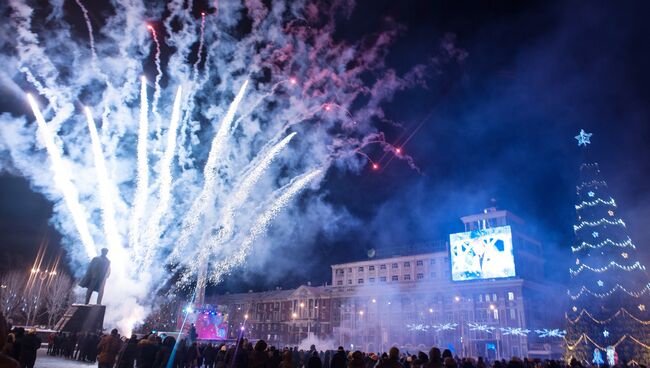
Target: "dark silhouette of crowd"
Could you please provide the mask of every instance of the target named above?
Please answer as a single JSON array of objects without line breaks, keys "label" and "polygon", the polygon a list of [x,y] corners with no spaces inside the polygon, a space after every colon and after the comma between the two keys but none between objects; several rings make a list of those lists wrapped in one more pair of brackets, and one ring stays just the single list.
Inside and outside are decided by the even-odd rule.
[{"label": "dark silhouette of crowd", "polygon": [[36,362],[37,352],[41,345],[41,340],[36,334],[35,329],[26,330],[20,327],[12,328],[7,323],[2,313],[0,313],[0,367],[5,368],[33,368]]},{"label": "dark silhouette of crowd", "polygon": [[[313,344],[309,350],[301,350],[296,347],[277,348],[269,345],[263,340],[253,342],[243,338],[232,344],[200,343],[192,339],[178,341],[172,336],[146,335],[140,338],[133,334],[130,338],[122,337],[115,328],[109,335],[56,333],[48,336],[47,355],[88,362],[97,362],[98,368],[286,368],[584,368],[583,364],[573,359],[569,364],[559,360],[518,359],[488,361],[482,358],[459,358],[447,349],[443,351],[434,346],[427,352],[401,352],[396,346],[383,353],[367,353],[359,351],[345,351],[342,346],[336,350],[318,351]],[[42,342],[33,331],[26,332],[20,328],[14,328],[8,334],[4,320],[0,313],[0,367],[34,367],[36,352]]]}]

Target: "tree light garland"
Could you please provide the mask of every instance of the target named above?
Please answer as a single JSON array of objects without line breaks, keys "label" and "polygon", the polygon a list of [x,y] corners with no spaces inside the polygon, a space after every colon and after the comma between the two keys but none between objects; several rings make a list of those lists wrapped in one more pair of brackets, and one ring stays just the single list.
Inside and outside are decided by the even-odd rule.
[{"label": "tree light garland", "polygon": [[584,182],[580,185],[575,187],[578,192],[586,187],[592,186],[596,187],[601,186],[607,187],[607,183],[604,181],[594,180],[592,180],[588,182]]},{"label": "tree light garland", "polygon": [[620,316],[626,316],[632,319],[641,324],[646,325],[650,325],[650,321],[645,321],[638,318],[633,315],[628,311],[624,308],[620,308],[619,310],[610,317],[606,319],[602,320],[597,319],[585,309],[582,309],[581,311],[575,319],[572,319],[566,316],[568,322],[574,325],[580,321],[583,316],[587,316],[591,321],[596,323],[600,325],[608,324],[609,323],[616,318]]},{"label": "tree light garland", "polygon": [[610,205],[614,207],[616,207],[617,206],[613,198],[610,198],[610,199],[606,201],[600,198],[599,198],[592,201],[584,201],[579,204],[575,205],[575,210],[580,210],[586,206],[592,207],[597,205],[599,204]]},{"label": "tree light garland", "polygon": [[631,296],[637,298],[647,293],[650,289],[650,283],[648,283],[638,292],[631,292],[629,291],[619,284],[616,284],[612,289],[607,292],[603,293],[595,293],[584,286],[582,286],[577,294],[571,294],[570,291],[567,292],[573,301],[574,300],[578,299],[582,294],[586,293],[599,298],[603,298],[609,296],[619,289]]},{"label": "tree light garland", "polygon": [[578,225],[574,225],[574,231],[577,231],[581,229],[585,226],[591,226],[589,227],[599,226],[604,224],[615,225],[620,225],[624,227],[626,226],[623,220],[619,219],[615,221],[611,221],[605,218],[592,222],[587,221],[583,221]]},{"label": "tree light garland", "polygon": [[620,242],[615,242],[610,239],[607,239],[599,243],[593,244],[588,243],[583,241],[580,246],[572,247],[572,252],[577,252],[586,248],[597,249],[605,246],[609,244],[616,247],[629,247],[633,249],[636,249],[635,245],[634,245],[628,236],[627,240]]},{"label": "tree light garland", "polygon": [[636,269],[645,270],[645,266],[641,265],[639,261],[635,262],[633,265],[629,266],[621,265],[614,261],[612,261],[606,266],[598,268],[594,268],[582,263],[578,269],[576,270],[569,268],[569,270],[572,276],[576,276],[585,269],[594,272],[601,273],[606,271],[612,268],[616,267],[625,271],[632,271]]}]

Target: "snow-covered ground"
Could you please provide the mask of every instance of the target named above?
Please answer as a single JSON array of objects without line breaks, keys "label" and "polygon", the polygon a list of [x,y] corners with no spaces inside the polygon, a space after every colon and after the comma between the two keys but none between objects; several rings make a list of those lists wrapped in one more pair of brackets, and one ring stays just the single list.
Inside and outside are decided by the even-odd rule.
[{"label": "snow-covered ground", "polygon": [[97,364],[78,362],[80,361],[66,359],[62,357],[53,357],[46,354],[48,348],[45,347],[38,350],[38,353],[35,365],[35,368],[54,368],[83,367],[88,368],[97,366]]}]

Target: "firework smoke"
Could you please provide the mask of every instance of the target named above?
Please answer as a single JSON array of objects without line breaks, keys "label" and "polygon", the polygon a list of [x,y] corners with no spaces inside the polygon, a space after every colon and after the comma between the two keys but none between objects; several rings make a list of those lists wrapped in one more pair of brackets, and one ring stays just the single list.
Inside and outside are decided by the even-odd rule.
[{"label": "firework smoke", "polygon": [[[299,221],[302,209],[293,207],[288,218],[276,216],[309,187],[315,191],[331,168],[359,171],[368,163],[366,148],[370,143],[382,146],[384,152],[395,152],[375,125],[386,120],[381,104],[392,99],[395,92],[420,84],[439,62],[416,66],[402,77],[386,66],[382,60],[399,27],[389,24],[387,31],[339,44],[332,37],[338,15],[348,16],[352,6],[344,2],[274,1],[270,9],[259,1],[221,4],[196,19],[192,8],[173,2],[166,8],[148,9],[137,1],[116,0],[114,16],[99,20],[77,0],[84,19],[78,24],[69,24],[59,1],[52,0],[49,9],[35,11],[22,1],[12,0],[0,9],[9,19],[0,25],[3,33],[17,36],[0,40],[1,81],[12,81],[12,90],[33,91],[38,97],[27,97],[32,113],[23,117],[0,114],[0,168],[28,177],[34,189],[46,195],[54,204],[52,223],[64,236],[63,240],[77,272],[106,245],[113,268],[106,287],[107,325],[117,324],[126,334],[145,317],[156,289],[179,273],[180,288],[200,288],[209,280],[217,283],[242,264],[269,227],[289,228]],[[304,201],[310,209],[334,212],[331,207],[307,194]],[[74,38],[72,28],[85,25],[91,43]],[[148,102],[147,74],[154,76],[152,100]],[[102,112],[101,126],[96,126],[92,112]],[[253,28],[242,33],[240,25],[249,21]],[[447,43],[442,50],[451,59],[455,58]],[[309,230],[316,234],[320,224],[308,224]],[[149,20],[158,19],[164,27],[154,27]],[[407,154],[396,157],[413,163]]]}]

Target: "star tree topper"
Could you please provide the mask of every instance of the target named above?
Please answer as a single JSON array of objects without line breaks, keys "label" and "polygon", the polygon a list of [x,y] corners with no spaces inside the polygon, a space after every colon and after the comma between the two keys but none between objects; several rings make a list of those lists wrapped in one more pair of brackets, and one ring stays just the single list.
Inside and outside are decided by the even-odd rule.
[{"label": "star tree topper", "polygon": [[592,133],[586,133],[582,128],[579,133],[579,135],[575,136],[575,138],[578,142],[578,146],[586,146],[591,143],[589,138],[594,134]]}]

